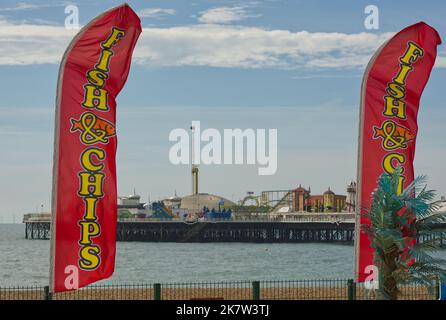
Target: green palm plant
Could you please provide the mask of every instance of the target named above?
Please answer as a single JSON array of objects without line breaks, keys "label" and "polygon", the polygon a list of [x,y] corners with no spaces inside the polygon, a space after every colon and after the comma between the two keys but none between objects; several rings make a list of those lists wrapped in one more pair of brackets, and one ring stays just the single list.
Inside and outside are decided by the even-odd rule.
[{"label": "green palm plant", "polygon": [[[369,209],[364,208],[365,215],[371,223],[362,226],[362,230],[367,234],[375,251],[374,263],[378,270],[378,281],[377,298],[396,300],[400,294],[399,286],[404,284],[425,285],[430,289],[436,279],[446,280],[446,261],[438,256],[438,251],[445,248],[440,240],[440,236],[446,235],[446,212],[438,212],[439,202],[433,202],[435,195],[434,191],[426,189],[426,176],[417,177],[403,192],[398,192],[402,169],[398,168],[391,174],[383,174],[378,181],[378,186],[372,196],[372,204]],[[423,239],[421,242],[416,239]]]}]

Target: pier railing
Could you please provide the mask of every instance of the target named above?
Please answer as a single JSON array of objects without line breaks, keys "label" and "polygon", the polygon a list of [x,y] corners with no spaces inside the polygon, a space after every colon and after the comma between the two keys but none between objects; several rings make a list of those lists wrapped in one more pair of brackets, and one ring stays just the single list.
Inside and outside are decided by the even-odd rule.
[{"label": "pier railing", "polygon": [[[119,218],[118,222],[197,222],[355,222],[355,213],[295,213],[291,214],[287,213],[279,214],[251,213],[249,214],[236,214],[232,217],[228,219],[214,219],[206,218],[192,219],[190,221],[178,218],[156,218],[152,217],[142,218],[138,218],[134,217],[130,218]],[[23,218],[23,223],[51,223],[51,214],[25,214]]]},{"label": "pier railing", "polygon": [[[328,242],[352,243],[354,235],[354,214],[342,213],[327,213],[323,214],[305,213],[298,214],[258,215],[245,215],[235,216],[230,219],[190,219],[186,220],[176,219],[144,218],[127,218],[118,220],[117,229],[117,241],[166,242],[265,242],[269,243]],[[50,239],[51,223],[25,219],[25,239]]]},{"label": "pier railing", "polygon": [[117,220],[120,222],[183,222],[187,223],[206,222],[275,222],[308,222],[339,223],[343,222],[354,223],[355,219],[355,213],[342,213],[334,214],[326,213],[324,214],[304,214],[274,215],[237,216],[227,219],[206,219],[202,218],[194,220],[188,220],[164,218],[121,218]]},{"label": "pier railing", "polygon": [[[73,291],[51,294],[48,287],[0,287],[0,300],[372,300],[376,299],[376,292],[365,288],[363,284],[357,284],[351,279],[315,279],[311,280],[279,280],[245,281],[201,282],[166,283],[142,284],[116,284],[92,285]],[[431,286],[407,285],[400,287],[401,294],[399,298],[403,300],[434,300],[439,298],[439,284],[433,282]]]}]

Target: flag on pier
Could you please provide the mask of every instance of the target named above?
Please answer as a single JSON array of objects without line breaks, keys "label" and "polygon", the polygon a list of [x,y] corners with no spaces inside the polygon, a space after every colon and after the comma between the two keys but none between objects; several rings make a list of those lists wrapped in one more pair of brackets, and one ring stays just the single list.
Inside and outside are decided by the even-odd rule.
[{"label": "flag on pier", "polygon": [[[413,181],[414,177],[413,163],[415,151],[415,146],[418,129],[417,118],[420,98],[435,62],[438,46],[441,40],[436,30],[423,22],[419,22],[402,30],[394,36],[379,49],[372,58],[367,67],[363,79],[361,97],[358,161],[358,194],[357,212],[363,212],[364,208],[369,208],[372,200],[371,196],[377,185],[377,180],[383,172],[392,173],[398,165],[403,168],[403,176],[400,181],[399,187],[400,191]],[[355,252],[355,271],[358,282],[366,281],[372,268],[374,251],[366,234],[360,232],[361,225],[368,224],[368,220],[358,213],[356,227]]]},{"label": "flag on pier", "polygon": [[76,289],[112,275],[114,270],[117,214],[116,166],[115,159],[117,144],[116,129],[116,98],[126,82],[130,67],[132,54],[141,30],[140,19],[126,3],[104,13],[93,20],[75,36],[65,53],[60,66],[57,90],[53,174],[50,282],[52,293]]}]

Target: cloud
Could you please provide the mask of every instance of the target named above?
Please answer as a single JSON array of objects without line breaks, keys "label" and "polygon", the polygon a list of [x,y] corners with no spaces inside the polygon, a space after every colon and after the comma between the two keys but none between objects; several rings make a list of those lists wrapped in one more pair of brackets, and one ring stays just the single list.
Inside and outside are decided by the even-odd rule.
[{"label": "cloud", "polygon": [[[144,28],[134,54],[135,63],[151,67],[192,66],[204,66],[234,68],[268,68],[291,69],[306,68],[310,70],[345,68],[359,69],[365,66],[376,49],[394,34],[392,33],[376,34],[367,32],[352,34],[329,32],[316,32],[280,30],[269,30],[264,28],[208,24],[163,28]],[[66,29],[62,26],[56,26],[36,24],[16,24],[0,19],[0,65],[58,64],[75,31]],[[438,56],[436,67],[446,68],[446,57]]]},{"label": "cloud", "polygon": [[174,9],[154,8],[146,8],[138,11],[138,15],[142,18],[159,18],[157,19],[163,18],[168,15],[172,15],[176,14]]},{"label": "cloud", "polygon": [[233,7],[221,7],[210,9],[200,12],[198,19],[199,23],[210,24],[225,24],[230,23],[236,21],[240,21],[249,18],[257,17],[262,15],[257,14],[253,14],[249,13],[246,6],[237,6]]},{"label": "cloud", "polygon": [[293,76],[290,78],[296,80],[317,79],[341,79],[354,78],[358,78],[362,77],[362,73],[352,74],[341,74],[337,73],[333,74],[327,74],[318,73],[314,74],[306,74]]},{"label": "cloud", "polygon": [[446,68],[446,56],[437,56],[436,62],[435,63],[435,67],[444,68]]},{"label": "cloud", "polygon": [[43,64],[54,64],[59,63],[64,51],[72,38],[76,34],[76,30],[69,30],[59,26],[55,26],[35,24],[14,24],[0,19],[0,65],[20,65]]},{"label": "cloud", "polygon": [[18,2],[15,7],[12,7],[0,8],[0,12],[10,12],[28,10],[37,9],[45,7],[47,7],[50,5],[39,5],[28,3],[22,2]]},{"label": "cloud", "polygon": [[286,30],[268,30],[256,27],[245,27],[214,25],[197,25],[191,26],[164,28],[145,28],[143,32],[135,54],[136,62],[151,66],[202,66],[248,68],[286,68],[291,69],[299,67],[318,68],[361,67],[365,65],[379,45],[389,38],[393,33],[378,34],[364,33],[355,34],[333,33],[313,33],[305,31],[293,32]]}]

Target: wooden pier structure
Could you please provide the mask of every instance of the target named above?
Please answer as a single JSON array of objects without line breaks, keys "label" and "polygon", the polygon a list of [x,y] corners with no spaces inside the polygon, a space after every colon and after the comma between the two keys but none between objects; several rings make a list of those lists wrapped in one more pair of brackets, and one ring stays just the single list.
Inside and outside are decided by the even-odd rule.
[{"label": "wooden pier structure", "polygon": [[117,234],[118,241],[165,242],[243,242],[266,243],[288,243],[311,242],[336,242],[349,243],[353,241],[354,237],[354,223],[342,223],[338,224],[328,223],[304,223],[282,222],[258,222],[252,221],[248,222],[228,221],[211,222],[207,221],[193,224],[187,224],[180,222],[122,223],[118,223]]},{"label": "wooden pier structure", "polygon": [[[117,241],[154,242],[192,242],[196,243],[215,242],[241,242],[264,243],[339,243],[352,244],[354,240],[355,218],[355,213],[300,213],[270,216],[263,214],[239,215],[228,220],[201,220],[193,221],[167,220],[148,218],[139,218],[119,219],[117,225]],[[25,225],[25,238],[47,240],[51,235],[51,214],[25,214],[23,221]],[[439,232],[436,236],[442,243],[446,243],[443,233]],[[430,239],[419,236],[418,241],[422,242]],[[445,224],[438,224],[439,231],[445,228]]]},{"label": "wooden pier structure", "polygon": [[[294,243],[313,242],[336,243],[352,243],[354,238],[354,214],[309,214],[305,213],[285,216],[242,216],[228,220],[202,220],[192,221],[166,220],[143,218],[119,219],[117,226],[117,241],[156,242],[241,242],[264,243]],[[25,239],[50,239],[50,215],[24,215],[25,233]]]},{"label": "wooden pier structure", "polygon": [[51,214],[25,214],[23,219],[23,223],[25,223],[25,239],[32,239],[45,240],[50,239],[51,233],[50,234],[51,227],[50,229],[51,223]]}]

